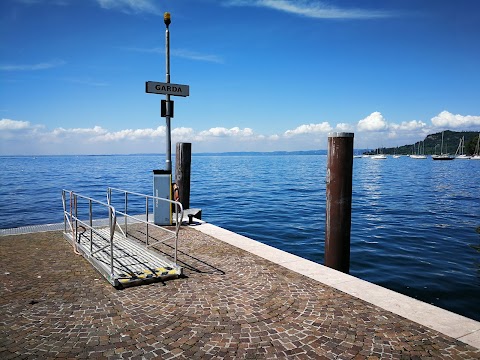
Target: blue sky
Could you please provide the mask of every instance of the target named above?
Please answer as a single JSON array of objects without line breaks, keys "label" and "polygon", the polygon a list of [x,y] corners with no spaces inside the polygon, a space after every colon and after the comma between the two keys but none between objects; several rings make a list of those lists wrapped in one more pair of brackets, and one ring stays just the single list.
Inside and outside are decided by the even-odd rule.
[{"label": "blue sky", "polygon": [[418,141],[430,133],[447,129],[480,131],[480,2],[475,0],[327,0],[1,0],[0,5],[0,155],[158,153],[165,152],[165,119],[160,117],[160,101],[165,96],[145,93],[145,81],[165,82],[165,31],[163,12],[171,12],[171,82],[190,85],[190,97],[175,97],[175,116],[172,120],[172,145],[179,141],[192,142],[193,152],[260,151],[326,149],[328,133],[336,131],[355,132],[355,148],[390,147]]}]

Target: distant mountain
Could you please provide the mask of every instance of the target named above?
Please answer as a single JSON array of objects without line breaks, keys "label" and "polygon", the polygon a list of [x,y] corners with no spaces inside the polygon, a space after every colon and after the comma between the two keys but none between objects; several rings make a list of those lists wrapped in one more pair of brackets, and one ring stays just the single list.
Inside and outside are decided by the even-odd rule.
[{"label": "distant mountain", "polygon": [[[420,140],[414,144],[409,144],[398,147],[376,149],[369,153],[376,153],[378,151],[385,154],[412,154],[414,147],[416,150],[420,146],[425,155],[440,154],[441,148],[442,131],[434,134],[430,134],[423,140],[423,144]],[[451,154],[455,154],[461,138],[465,136],[465,147],[464,152],[468,155],[473,154],[479,133],[480,132],[470,132],[466,131],[458,132],[447,130],[443,132],[444,134],[444,153],[446,152]]]}]

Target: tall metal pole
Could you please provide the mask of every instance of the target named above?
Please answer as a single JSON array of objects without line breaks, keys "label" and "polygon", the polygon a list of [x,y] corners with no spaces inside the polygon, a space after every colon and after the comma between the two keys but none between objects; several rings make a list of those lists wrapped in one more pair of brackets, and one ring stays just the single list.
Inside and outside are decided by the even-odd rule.
[{"label": "tall metal pole", "polygon": [[[170,96],[168,93],[166,96],[166,171],[172,171],[171,156],[171,127],[170,110],[171,112],[170,103]],[[164,22],[166,26],[166,83],[170,83],[170,50],[169,27],[171,20],[170,13],[166,12],[164,15]]]}]

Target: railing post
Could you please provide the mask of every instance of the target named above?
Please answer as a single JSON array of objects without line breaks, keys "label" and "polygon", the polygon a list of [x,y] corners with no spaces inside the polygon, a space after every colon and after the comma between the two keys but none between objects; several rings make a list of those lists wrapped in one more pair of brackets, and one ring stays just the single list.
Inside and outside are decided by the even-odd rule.
[{"label": "railing post", "polygon": [[114,273],[113,270],[113,245],[114,231],[112,231],[112,227],[113,221],[112,217],[113,215],[111,205],[109,205],[109,220],[110,240],[110,273],[113,280]]},{"label": "railing post", "polygon": [[149,210],[148,205],[149,205],[148,201],[148,197],[145,197],[146,201],[146,244],[148,247],[149,235],[149,229],[148,224]]},{"label": "railing post", "polygon": [[178,234],[179,233],[175,234],[175,245],[174,260],[175,264],[177,264],[177,252],[178,238]]},{"label": "railing post", "polygon": [[77,205],[78,201],[77,194],[74,194],[74,204],[75,222],[75,231],[74,229],[75,235],[75,241],[77,241],[78,231],[78,207]]},{"label": "railing post", "polygon": [[182,205],[184,210],[190,208],[190,189],[191,167],[191,143],[177,143],[176,146],[175,182],[178,187],[179,195],[179,201]]},{"label": "railing post", "polygon": [[127,213],[128,203],[128,194],[129,193],[125,192],[125,209],[124,214],[125,230],[125,234],[127,234],[127,217],[128,211]]},{"label": "railing post", "polygon": [[90,234],[90,254],[92,253],[93,249],[93,229],[92,231],[93,224],[93,220],[92,205],[92,201],[93,200],[89,199],[89,216]]},{"label": "railing post", "polygon": [[62,199],[63,209],[64,227],[64,233],[68,232],[67,231],[67,223],[66,206],[66,201],[65,190],[62,190]]},{"label": "railing post", "polygon": [[352,198],[353,149],[353,145],[354,133],[330,133],[328,139],[328,151],[326,185],[326,217],[325,240],[325,265],[345,273],[349,273],[350,253],[351,208]]}]

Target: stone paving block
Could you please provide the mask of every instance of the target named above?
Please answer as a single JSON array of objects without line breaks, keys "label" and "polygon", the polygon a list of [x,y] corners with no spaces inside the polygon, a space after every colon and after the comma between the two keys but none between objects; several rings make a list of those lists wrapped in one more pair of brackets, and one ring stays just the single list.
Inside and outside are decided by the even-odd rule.
[{"label": "stone paving block", "polygon": [[[27,358],[147,359],[151,358],[170,359],[312,359],[480,359],[480,350],[363,301],[359,299],[190,228],[181,228],[179,262],[185,268],[185,277],[117,291],[83,258],[75,254],[60,232],[50,232],[4,236],[0,238],[0,336],[0,359]],[[157,245],[157,251],[171,257],[172,244]],[[131,231],[144,238],[143,230],[132,227]]]}]

